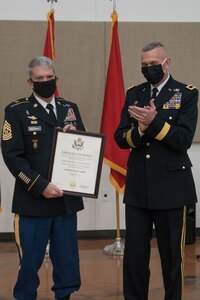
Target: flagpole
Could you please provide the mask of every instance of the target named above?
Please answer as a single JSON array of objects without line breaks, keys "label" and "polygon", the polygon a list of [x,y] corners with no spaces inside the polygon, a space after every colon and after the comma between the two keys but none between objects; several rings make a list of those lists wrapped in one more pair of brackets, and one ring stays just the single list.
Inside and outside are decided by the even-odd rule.
[{"label": "flagpole", "polygon": [[120,240],[122,240],[120,236],[120,211],[119,198],[119,194],[117,190],[116,191],[116,218],[117,232],[117,236],[114,243],[110,245],[105,246],[103,251],[106,255],[107,254],[115,256],[123,256],[124,252],[124,243]]},{"label": "flagpole", "polygon": [[117,238],[120,238],[120,214],[119,199],[119,194],[116,190],[116,217],[117,233]]},{"label": "flagpole", "polygon": [[116,11],[117,11],[117,9],[116,0],[111,0],[109,1],[113,1],[113,12]]},{"label": "flagpole", "polygon": [[[115,184],[114,184],[116,192],[116,231],[117,235],[114,243],[110,245],[105,246],[103,252],[106,254],[114,255],[115,256],[119,256],[124,254],[124,244],[121,240],[120,233],[120,211],[119,194],[119,190],[121,193],[121,188],[120,190],[118,186],[117,188]],[[110,0],[113,1],[113,6],[112,21],[113,19],[112,28],[112,38],[113,36],[113,29],[118,19],[117,11],[116,6],[116,0]],[[105,131],[104,124],[103,122],[101,125],[101,129],[103,133]],[[111,171],[110,175],[110,179],[113,184],[112,180],[114,175],[114,173],[113,175]],[[116,45],[115,43],[111,45]],[[114,53],[117,53],[115,50]],[[109,63],[110,65],[110,61],[109,59]],[[121,94],[119,93],[117,92],[117,94]],[[121,69],[120,72],[121,74]],[[107,82],[106,85],[107,87]]]},{"label": "flagpole", "polygon": [[[47,33],[49,29],[50,33],[50,38],[51,42],[47,41],[49,42],[46,41],[45,42],[45,46],[43,51],[43,55],[49,57],[53,62],[55,57],[54,50],[55,52],[54,47],[54,2],[56,3],[59,1],[57,0],[47,0],[47,2],[51,2],[51,5],[50,10],[47,16],[48,20],[47,31]],[[48,241],[48,243],[46,247],[46,250],[44,258],[45,267],[48,268],[48,266],[50,262],[49,251],[50,253],[50,241]],[[49,48],[50,46],[51,51],[52,52],[48,53],[46,51],[46,42],[51,44],[48,45]],[[51,19],[51,15],[53,15],[53,20]],[[58,92],[56,88],[56,96]],[[47,40],[47,36],[46,34],[46,38]],[[52,26],[53,28],[50,27]],[[50,24],[51,22],[51,26]],[[53,26],[52,24],[53,22]]]},{"label": "flagpole", "polygon": [[0,214],[2,212],[1,199],[1,184],[0,187]]}]

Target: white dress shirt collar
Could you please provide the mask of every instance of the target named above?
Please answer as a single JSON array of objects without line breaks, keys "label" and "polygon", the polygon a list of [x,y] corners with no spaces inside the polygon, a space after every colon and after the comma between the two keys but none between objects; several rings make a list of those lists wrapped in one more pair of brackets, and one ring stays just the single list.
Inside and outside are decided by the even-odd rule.
[{"label": "white dress shirt collar", "polygon": [[[34,93],[34,96],[38,102],[42,105],[47,112],[49,112],[46,108],[46,107],[48,103],[40,98]],[[52,101],[51,100],[50,105],[51,103],[54,109],[55,114],[56,113],[56,109],[55,96],[53,96]]]},{"label": "white dress shirt collar", "polygon": [[[158,94],[167,82],[169,79],[170,75],[168,72],[168,75],[165,81],[163,82],[158,86],[157,87],[158,91],[157,96]],[[151,92],[153,88],[154,88],[152,84],[151,87]]]}]

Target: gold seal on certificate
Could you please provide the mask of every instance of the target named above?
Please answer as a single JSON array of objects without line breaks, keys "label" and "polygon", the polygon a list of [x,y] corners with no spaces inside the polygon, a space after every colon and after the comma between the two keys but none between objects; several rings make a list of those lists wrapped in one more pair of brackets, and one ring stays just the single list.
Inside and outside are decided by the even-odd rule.
[{"label": "gold seal on certificate", "polygon": [[61,189],[63,190],[65,194],[96,198],[98,197],[98,193],[103,160],[103,154],[105,143],[105,135],[95,133],[80,131],[71,131],[63,132],[61,128],[56,128],[55,131],[49,175],[49,179]]}]

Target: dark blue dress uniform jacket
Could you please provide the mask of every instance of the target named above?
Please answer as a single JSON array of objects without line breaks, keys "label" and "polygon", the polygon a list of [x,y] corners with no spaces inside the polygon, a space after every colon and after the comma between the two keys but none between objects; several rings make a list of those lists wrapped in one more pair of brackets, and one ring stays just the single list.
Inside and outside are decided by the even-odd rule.
[{"label": "dark blue dress uniform jacket", "polygon": [[128,107],[137,101],[139,106],[149,105],[150,93],[150,86],[148,82],[131,88],[127,91],[125,103],[121,115],[120,123],[115,133],[115,140],[122,149],[130,148],[130,155],[128,161],[128,165],[126,185],[124,199],[124,203],[138,207],[152,209],[170,209],[180,207],[189,204],[195,203],[197,200],[194,182],[191,170],[192,165],[187,153],[187,151],[191,146],[197,122],[197,110],[198,90],[190,85],[186,86],[170,77],[168,81],[159,94],[155,101],[155,105],[158,113],[153,121],[149,126],[141,138],[138,132],[138,126],[137,122],[134,118],[130,118],[128,111]]},{"label": "dark blue dress uniform jacket", "polygon": [[[54,132],[54,125],[48,114],[42,106],[37,101],[32,94],[30,98],[22,99],[16,101],[7,106],[5,110],[5,118],[3,127],[2,142],[2,152],[5,163],[16,180],[13,198],[12,212],[27,216],[55,216],[65,214],[71,214],[83,209],[83,202],[81,197],[67,196],[58,198],[48,199],[44,198],[41,194],[49,183],[48,176],[49,167],[51,156],[52,144]],[[56,98],[57,118],[58,122],[57,126],[63,128],[67,117],[68,118],[71,114],[76,126],[77,130],[85,130],[77,105],[60,98]]]}]

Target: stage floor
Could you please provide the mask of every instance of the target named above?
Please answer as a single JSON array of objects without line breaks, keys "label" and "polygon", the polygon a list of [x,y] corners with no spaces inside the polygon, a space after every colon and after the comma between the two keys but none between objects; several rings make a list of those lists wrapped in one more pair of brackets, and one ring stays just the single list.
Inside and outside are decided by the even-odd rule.
[{"label": "stage floor", "polygon": [[[81,277],[82,285],[79,291],[73,294],[70,300],[123,300],[122,287],[122,276],[123,256],[114,256],[102,253],[105,246],[114,244],[115,240],[79,240]],[[16,247],[13,242],[5,243],[1,242],[0,245],[0,300],[13,300],[12,289],[16,279],[18,264],[18,256]],[[196,260],[196,255],[200,253],[200,238],[198,237],[195,243],[191,245],[186,245],[185,258],[185,293],[184,300],[200,300],[200,259]],[[150,261],[151,274],[149,300],[159,300],[163,299],[163,287],[160,263],[156,240],[154,238],[152,242],[151,263]],[[51,290],[52,282],[51,276],[52,270],[51,261],[45,260],[39,273],[40,277],[40,285],[38,291],[38,296],[37,300],[54,300],[54,295]]]}]

